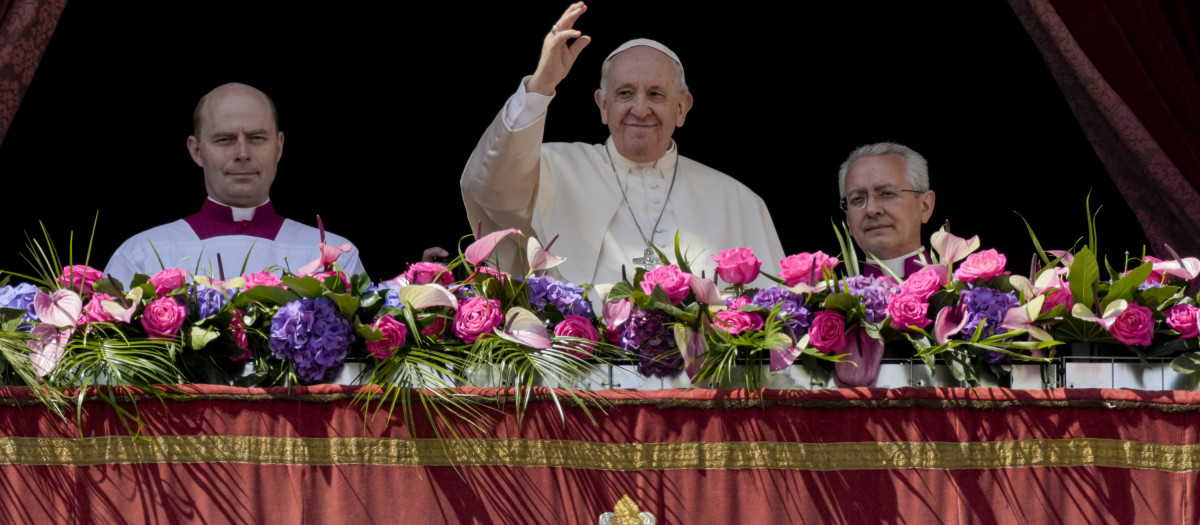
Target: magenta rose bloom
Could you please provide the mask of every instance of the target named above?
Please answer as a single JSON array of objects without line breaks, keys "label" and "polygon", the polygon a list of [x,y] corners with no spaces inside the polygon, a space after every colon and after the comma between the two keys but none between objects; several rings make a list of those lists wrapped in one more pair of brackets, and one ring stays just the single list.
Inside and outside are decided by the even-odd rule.
[{"label": "magenta rose bloom", "polygon": [[161,297],[168,293],[184,286],[187,278],[187,272],[179,268],[168,268],[161,271],[147,281],[154,286],[156,294]]},{"label": "magenta rose bloom", "polygon": [[828,256],[822,252],[818,251],[813,253],[802,253],[788,256],[780,261],[781,272],[777,275],[785,280],[787,286],[794,286],[802,282],[812,285],[824,279],[825,273],[838,266],[839,262],[837,258]]},{"label": "magenta rose bloom", "polygon": [[1061,305],[1065,307],[1069,311],[1074,303],[1074,298],[1064,282],[1063,287],[1051,289],[1044,294],[1046,298],[1043,303],[1041,313],[1046,313]]},{"label": "magenta rose bloom", "polygon": [[[567,315],[563,321],[556,325],[553,332],[555,336],[562,337],[572,337],[596,341],[600,341],[600,334],[593,324],[588,318],[578,315]],[[585,358],[594,353],[594,346],[589,344],[585,344],[572,345],[569,351],[574,355],[581,358]]]},{"label": "magenta rose bloom", "polygon": [[1112,336],[1119,341],[1128,345],[1149,346],[1152,342],[1155,323],[1152,310],[1137,303],[1129,303],[1128,307],[1117,319],[1110,329]]},{"label": "magenta rose bloom", "polygon": [[683,272],[675,265],[669,265],[656,268],[645,273],[641,286],[646,295],[652,293],[655,285],[661,287],[668,297],[673,305],[678,305],[690,293],[691,274]]},{"label": "magenta rose bloom", "polygon": [[421,329],[421,334],[441,339],[445,329],[446,321],[444,317],[440,316],[433,316],[432,320],[425,326]]},{"label": "magenta rose bloom", "polygon": [[473,297],[461,303],[454,317],[453,328],[454,334],[465,343],[473,343],[480,335],[491,333],[493,329],[501,324],[503,320],[503,314],[500,309],[500,301],[481,297]]},{"label": "magenta rose bloom", "polygon": [[385,315],[376,320],[371,326],[379,330],[383,336],[380,340],[368,341],[366,345],[369,352],[376,358],[380,360],[386,359],[398,348],[405,344],[408,330],[406,325],[390,315]]},{"label": "magenta rose bloom", "polygon": [[846,347],[845,330],[845,318],[835,310],[824,310],[817,313],[813,319],[808,332],[810,338],[809,343],[815,348],[826,354],[830,354]]},{"label": "magenta rose bloom", "polygon": [[745,284],[753,282],[757,278],[762,262],[754,254],[752,248],[740,247],[723,250],[717,255],[710,256],[717,264],[716,271],[720,278],[731,284]]},{"label": "magenta rose bloom", "polygon": [[246,290],[250,289],[256,286],[282,286],[282,283],[278,276],[266,271],[262,271],[243,276],[246,282]]},{"label": "magenta rose bloom", "polygon": [[100,301],[105,300],[112,301],[116,301],[116,297],[103,293],[94,293],[89,301],[84,307],[79,320],[77,324],[81,325],[86,323],[101,322],[114,322],[118,320],[102,307]]},{"label": "magenta rose bloom", "polygon": [[161,339],[172,338],[178,333],[186,319],[187,309],[170,298],[161,298],[150,302],[146,305],[141,318],[141,323],[151,338]]},{"label": "magenta rose bloom", "polygon": [[755,313],[729,309],[731,310],[722,310],[715,315],[716,319],[711,324],[716,328],[727,332],[732,335],[736,335],[747,330],[761,330],[764,324],[762,317]]},{"label": "magenta rose bloom", "polygon": [[1006,262],[1006,257],[993,249],[983,251],[970,254],[954,273],[954,278],[969,283],[974,282],[975,278],[986,280],[1006,273],[1004,269]]},{"label": "magenta rose bloom", "polygon": [[419,285],[435,283],[443,285],[448,285],[453,283],[454,279],[451,273],[444,265],[430,262],[418,262],[409,265],[407,270],[401,275],[410,283]]},{"label": "magenta rose bloom", "polygon": [[932,269],[922,270],[910,275],[900,287],[902,293],[910,294],[926,301],[935,293],[940,289],[947,284],[944,268]]},{"label": "magenta rose bloom", "polygon": [[919,328],[923,328],[930,324],[930,320],[926,317],[929,306],[927,300],[913,294],[901,293],[890,298],[887,309],[888,314],[892,319],[892,327],[900,330],[909,331],[908,326],[915,326]]},{"label": "magenta rose bloom", "polygon": [[230,325],[230,329],[233,334],[236,345],[246,351],[242,354],[231,358],[232,361],[240,361],[250,359],[252,354],[249,348],[248,336],[242,318],[244,314],[243,310],[233,309],[234,315]]},{"label": "magenta rose bloom", "polygon": [[62,285],[73,290],[79,291],[81,295],[91,295],[93,292],[93,284],[104,276],[100,271],[85,265],[71,265],[63,268],[63,272],[58,281]]},{"label": "magenta rose bloom", "polygon": [[1180,338],[1192,338],[1200,335],[1200,327],[1198,324],[1197,313],[1200,309],[1190,304],[1181,303],[1168,308],[1165,313],[1166,321],[1167,325],[1172,329],[1180,333]]}]

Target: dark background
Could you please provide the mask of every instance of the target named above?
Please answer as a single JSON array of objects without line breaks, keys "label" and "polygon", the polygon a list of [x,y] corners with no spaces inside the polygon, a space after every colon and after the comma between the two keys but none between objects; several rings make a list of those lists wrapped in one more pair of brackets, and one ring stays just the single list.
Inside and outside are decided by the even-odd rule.
[{"label": "dark background", "polygon": [[[305,9],[291,2],[113,4],[70,1],[0,151],[12,247],[0,254],[0,268],[29,271],[20,257],[23,231],[40,236],[38,220],[45,222],[63,254],[73,229],[77,263],[82,261],[94,214],[100,212],[90,265],[101,268],[119,243],[142,230],[195,212],[204,198],[202,175],[185,150],[192,110],[199,97],[220,83],[239,81],[258,87],[275,98],[287,141],[271,198],[282,215],[313,225],[319,212],[327,228],[354,240],[373,279],[391,278],[430,244],[451,248],[469,230],[456,181],[479,136],[523,76],[534,70],[543,37],[567,2],[427,3],[403,6]],[[927,156],[937,203],[931,226],[952,218],[952,231],[1008,253],[1010,271],[1025,272],[1034,248],[1017,212],[1027,218],[1046,247],[1067,248],[1086,235],[1085,198],[1091,190],[1093,208],[1100,206],[1100,249],[1117,266],[1124,250],[1140,253],[1146,238],[1088,144],[1029,37],[1004,1],[981,2],[864,2],[727,4],[714,10],[680,2],[592,2],[577,27],[593,37],[549,109],[547,140],[601,142],[608,136],[592,99],[602,59],[621,42],[638,36],[661,40],[681,56],[696,103],[676,137],[682,153],[740,179],[765,198],[787,253],[836,249],[830,218],[841,222],[835,172],[854,147],[883,139],[907,144]]]}]

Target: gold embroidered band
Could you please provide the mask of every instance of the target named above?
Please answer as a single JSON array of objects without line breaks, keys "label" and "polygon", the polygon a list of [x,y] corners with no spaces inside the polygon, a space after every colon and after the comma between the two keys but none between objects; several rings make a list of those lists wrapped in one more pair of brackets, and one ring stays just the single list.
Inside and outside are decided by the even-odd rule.
[{"label": "gold embroidered band", "polygon": [[23,465],[87,465],[139,463],[239,463],[311,466],[322,465],[433,466],[513,466],[574,468],[613,471],[688,469],[781,469],[810,471],[916,469],[986,469],[1089,466],[1147,469],[1174,472],[1200,471],[1200,444],[1177,445],[1094,438],[1013,440],[986,442],[849,442],[827,443],[742,442],[698,442],[630,444],[528,439],[408,439],[360,437],[313,438],[199,435],[195,436],[152,436],[135,439],[125,436],[82,438],[0,438],[0,464]]}]

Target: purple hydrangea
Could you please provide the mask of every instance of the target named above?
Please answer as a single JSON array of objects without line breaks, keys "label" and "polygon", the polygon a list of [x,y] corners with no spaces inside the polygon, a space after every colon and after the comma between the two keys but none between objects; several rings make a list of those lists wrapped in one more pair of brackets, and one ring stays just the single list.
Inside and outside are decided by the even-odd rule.
[{"label": "purple hydrangea", "polygon": [[625,349],[637,349],[640,355],[638,372],[644,376],[663,377],[675,375],[682,369],[683,359],[676,344],[673,332],[667,330],[666,322],[670,320],[670,316],[665,312],[644,310],[635,307],[625,325],[621,340],[621,347]]},{"label": "purple hydrangea", "polygon": [[393,281],[386,281],[378,284],[374,284],[367,288],[366,292],[376,292],[383,296],[384,303],[387,308],[403,309],[403,304],[399,296],[400,285]]},{"label": "purple hydrangea", "polygon": [[225,293],[215,288],[204,286],[197,286],[192,288],[192,300],[198,314],[201,319],[209,317],[219,312],[228,302],[228,298]]},{"label": "purple hydrangea", "polygon": [[872,323],[881,323],[887,316],[887,306],[891,296],[900,294],[901,289],[892,279],[885,277],[874,278],[864,275],[845,278],[842,283],[848,294],[860,297],[860,302],[864,305],[866,321]]},{"label": "purple hydrangea", "polygon": [[342,365],[354,338],[350,322],[341,315],[333,301],[325,297],[298,299],[280,308],[272,320],[270,333],[269,346],[277,358],[293,361],[298,377],[303,381],[311,382],[323,379],[329,371],[337,369]]},{"label": "purple hydrangea", "polygon": [[[0,288],[0,307],[23,310],[27,310],[22,320],[35,322],[39,320],[33,308],[34,297],[39,290],[35,285],[28,283],[20,283],[15,286],[9,285]],[[22,323],[21,327],[22,331],[29,329],[30,325]]]},{"label": "purple hydrangea", "polygon": [[785,318],[784,326],[791,329],[796,337],[804,336],[811,323],[812,312],[804,306],[804,297],[779,285],[759,291],[753,298],[753,303],[764,308],[773,308],[776,304],[780,306],[780,315]]},{"label": "purple hydrangea", "polygon": [[1000,292],[990,288],[978,287],[961,292],[960,301],[967,309],[968,320],[962,332],[970,337],[976,330],[981,322],[987,320],[980,338],[993,336],[1008,310],[1018,305],[1019,301],[1015,294],[1010,292]]},{"label": "purple hydrangea", "polygon": [[544,309],[548,304],[552,304],[564,315],[577,315],[592,318],[592,307],[589,301],[583,297],[584,289],[576,284],[559,281],[549,276],[536,276],[528,278],[527,283],[531,306],[539,310]]}]

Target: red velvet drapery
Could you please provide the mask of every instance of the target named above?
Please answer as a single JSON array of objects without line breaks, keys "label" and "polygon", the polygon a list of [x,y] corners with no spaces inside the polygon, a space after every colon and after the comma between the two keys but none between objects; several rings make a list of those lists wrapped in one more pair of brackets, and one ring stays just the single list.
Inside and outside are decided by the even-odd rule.
[{"label": "red velvet drapery", "polygon": [[520,425],[513,416],[511,400],[495,401],[493,390],[465,389],[461,394],[482,396],[500,410],[482,434],[457,424],[461,437],[439,444],[419,409],[414,440],[397,416],[364,417],[363,406],[352,403],[353,388],[333,386],[263,390],[186,386],[196,396],[162,404],[144,400],[138,406],[147,425],[140,439],[130,437],[105,404],[89,403],[82,430],[56,417],[13,390],[0,397],[0,499],[0,522],[41,523],[113,522],[150,523],[593,523],[625,494],[664,523],[1193,523],[1200,519],[1193,496],[1200,467],[1200,393],[1114,390],[899,389],[895,390],[767,391],[763,404],[736,390],[600,391],[606,406],[594,424],[578,408],[566,408],[562,420],[553,402],[534,400]]},{"label": "red velvet drapery", "polygon": [[1011,6],[1030,34],[1098,156],[1140,222],[1155,253],[1168,256],[1162,245],[1169,244],[1182,255],[1200,255],[1200,170],[1200,34],[1200,6],[1188,0],[1130,2],[1121,0],[1008,0]]}]

